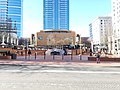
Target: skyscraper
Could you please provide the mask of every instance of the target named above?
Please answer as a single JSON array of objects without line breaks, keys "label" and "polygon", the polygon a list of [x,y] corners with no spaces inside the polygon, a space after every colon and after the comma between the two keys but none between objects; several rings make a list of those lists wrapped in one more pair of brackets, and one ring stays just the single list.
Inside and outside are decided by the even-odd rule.
[{"label": "skyscraper", "polygon": [[21,37],[22,35],[22,16],[23,18],[22,14],[23,4],[23,0],[0,0],[0,31],[3,32],[3,31],[16,34],[18,36],[16,37]]},{"label": "skyscraper", "polygon": [[43,22],[44,30],[69,30],[69,0],[42,0],[44,1],[43,4]]}]

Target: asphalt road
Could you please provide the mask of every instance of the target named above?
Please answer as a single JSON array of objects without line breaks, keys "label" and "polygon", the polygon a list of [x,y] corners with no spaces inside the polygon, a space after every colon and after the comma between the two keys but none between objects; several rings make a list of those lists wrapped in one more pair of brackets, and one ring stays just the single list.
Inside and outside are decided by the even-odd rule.
[{"label": "asphalt road", "polygon": [[120,90],[120,70],[119,66],[115,67],[105,67],[97,66],[99,67],[85,66],[78,66],[80,67],[73,66],[67,65],[69,66],[59,65],[43,65],[45,66],[39,65],[0,65],[0,90]]}]

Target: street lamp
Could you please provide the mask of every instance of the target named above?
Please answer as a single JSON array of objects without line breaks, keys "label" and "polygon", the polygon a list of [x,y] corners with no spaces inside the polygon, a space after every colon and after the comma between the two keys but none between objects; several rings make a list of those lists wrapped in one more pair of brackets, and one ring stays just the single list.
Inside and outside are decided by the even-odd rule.
[{"label": "street lamp", "polygon": [[24,39],[25,43],[24,42],[25,48],[25,59],[27,59],[27,53],[28,47],[28,43],[27,39]]},{"label": "street lamp", "polygon": [[76,36],[78,39],[78,41],[77,41],[80,47],[80,60],[82,60],[82,56],[81,43],[81,38],[80,34],[76,34],[78,35]]}]

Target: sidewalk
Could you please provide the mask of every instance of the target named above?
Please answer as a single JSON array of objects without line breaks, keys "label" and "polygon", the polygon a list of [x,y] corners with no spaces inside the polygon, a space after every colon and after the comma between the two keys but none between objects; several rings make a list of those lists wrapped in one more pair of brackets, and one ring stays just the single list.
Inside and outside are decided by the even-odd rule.
[{"label": "sidewalk", "polygon": [[37,56],[36,60],[33,55],[32,58],[31,56],[29,60],[27,56],[27,58],[26,60],[24,56],[21,57],[18,57],[15,61],[14,59],[8,60],[0,60],[0,64],[3,65],[66,65],[81,66],[120,66],[120,63],[118,62],[103,61],[101,63],[97,64],[96,61],[89,61],[85,59],[87,59],[86,57],[88,56],[82,56],[82,60],[79,59],[79,56],[74,56],[72,59],[72,61],[70,57],[64,57],[64,60],[61,59],[61,57],[57,57],[57,55],[54,60],[53,60],[52,56],[46,57],[44,60],[43,56]]}]

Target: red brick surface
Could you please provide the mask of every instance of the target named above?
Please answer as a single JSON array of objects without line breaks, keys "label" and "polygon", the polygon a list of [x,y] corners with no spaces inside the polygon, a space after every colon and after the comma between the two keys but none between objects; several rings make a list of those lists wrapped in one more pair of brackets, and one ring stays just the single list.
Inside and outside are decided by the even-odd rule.
[{"label": "red brick surface", "polygon": [[[115,61],[120,62],[120,58],[114,57],[100,57],[100,61]],[[91,61],[96,61],[96,57],[88,57],[88,60]]]}]

